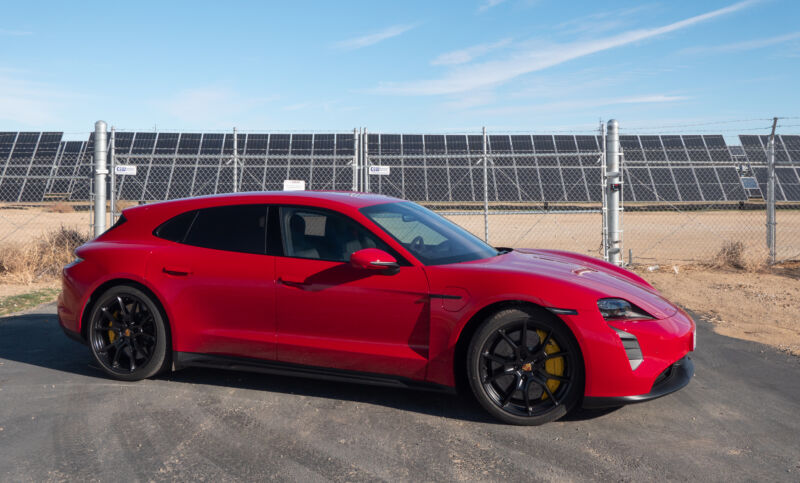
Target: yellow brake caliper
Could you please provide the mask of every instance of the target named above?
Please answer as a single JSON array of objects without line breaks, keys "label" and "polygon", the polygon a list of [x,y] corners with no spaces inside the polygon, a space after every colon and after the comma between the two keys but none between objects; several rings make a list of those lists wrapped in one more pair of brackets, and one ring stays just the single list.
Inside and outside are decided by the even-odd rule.
[{"label": "yellow brake caliper", "polygon": [[[557,376],[563,376],[564,373],[565,363],[563,356],[549,359],[545,362],[545,371],[550,374]],[[545,348],[545,354],[551,354],[559,352],[560,348],[552,337]],[[547,386],[551,393],[554,393],[560,385],[560,381],[553,379],[548,379]],[[537,334],[539,335],[540,342],[544,341],[547,334],[542,330],[537,330]],[[542,394],[541,399],[545,399],[548,397],[546,392]]]},{"label": "yellow brake caliper", "polygon": [[[116,334],[113,330],[109,330],[108,333],[109,338],[109,342],[112,343],[114,342],[116,338]],[[113,312],[113,316],[116,320],[118,312]],[[108,327],[112,327],[112,323],[110,320],[108,323]]]}]

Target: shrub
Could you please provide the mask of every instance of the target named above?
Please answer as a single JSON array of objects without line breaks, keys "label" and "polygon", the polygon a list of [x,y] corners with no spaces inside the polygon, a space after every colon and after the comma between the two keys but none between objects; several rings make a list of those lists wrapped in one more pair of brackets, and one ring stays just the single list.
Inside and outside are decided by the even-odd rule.
[{"label": "shrub", "polygon": [[60,275],[62,267],[74,259],[74,249],[87,242],[89,238],[87,234],[78,231],[74,229],[61,226],[60,228],[52,231],[24,245],[7,245],[0,248],[0,276],[11,282],[28,284],[36,281],[57,279]]}]

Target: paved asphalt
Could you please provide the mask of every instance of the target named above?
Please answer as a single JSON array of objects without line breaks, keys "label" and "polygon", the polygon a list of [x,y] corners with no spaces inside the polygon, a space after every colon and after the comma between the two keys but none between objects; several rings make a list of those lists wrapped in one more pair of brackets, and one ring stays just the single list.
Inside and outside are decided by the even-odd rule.
[{"label": "paved asphalt", "polygon": [[714,334],[707,323],[700,321],[695,379],[679,393],[651,402],[610,411],[576,413],[567,420],[532,428],[507,426],[493,422],[474,402],[446,395],[244,373],[190,369],[140,383],[122,383],[107,378],[91,366],[88,349],[66,338],[58,327],[52,304],[27,314],[0,319],[0,480],[247,480],[512,480],[723,480],[800,481],[800,359],[771,348]]}]

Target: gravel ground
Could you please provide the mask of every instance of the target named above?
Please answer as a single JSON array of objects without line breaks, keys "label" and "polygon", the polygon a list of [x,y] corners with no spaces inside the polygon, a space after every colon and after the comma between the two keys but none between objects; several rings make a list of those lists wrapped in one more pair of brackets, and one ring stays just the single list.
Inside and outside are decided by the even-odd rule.
[{"label": "gravel ground", "polygon": [[710,323],[700,320],[695,378],[684,390],[662,399],[610,411],[578,412],[566,420],[534,428],[506,426],[489,419],[473,401],[437,394],[251,374],[190,369],[140,383],[122,383],[108,379],[91,367],[88,349],[66,338],[58,328],[52,303],[25,315],[0,318],[0,480],[258,480],[269,479],[314,481],[411,480],[623,480],[800,481],[800,358],[754,342],[734,339],[712,332]]}]

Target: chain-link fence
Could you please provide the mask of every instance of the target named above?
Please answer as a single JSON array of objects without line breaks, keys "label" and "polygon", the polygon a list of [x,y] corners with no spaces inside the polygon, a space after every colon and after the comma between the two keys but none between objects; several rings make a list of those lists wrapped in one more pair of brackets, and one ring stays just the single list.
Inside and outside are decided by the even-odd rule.
[{"label": "chain-link fence", "polygon": [[480,134],[448,135],[419,135],[369,134],[364,158],[367,169],[372,171],[368,184],[369,191],[412,200],[437,211],[495,246],[510,247],[555,247],[597,256],[602,255],[601,139],[595,135],[485,135]]},{"label": "chain-link fence", "polygon": [[[745,149],[727,146],[722,136],[678,135],[624,136],[620,137],[624,160],[624,200],[623,235],[625,255],[640,263],[705,262],[761,263],[769,257],[766,235],[767,177],[766,143],[755,146],[745,144]],[[798,157],[793,163],[779,135],[776,139],[780,147],[776,152],[776,200],[778,232],[775,259],[781,261],[800,258],[800,174]],[[745,143],[751,140],[742,136]]]},{"label": "chain-link fence", "polygon": [[[412,200],[437,211],[495,246],[559,248],[596,256],[603,256],[604,182],[604,136],[597,134],[393,134],[358,132],[313,134],[115,132],[110,158],[125,174],[113,176],[113,195],[119,207],[177,198],[235,191],[282,190],[284,180],[303,180],[307,189],[368,191]],[[767,136],[739,136],[741,146],[728,144],[720,135],[626,135],[623,124],[620,139],[622,155],[622,257],[624,262],[659,264],[713,261],[719,254],[755,261],[766,260]],[[22,243],[61,225],[89,232],[92,223],[94,135],[83,141],[63,141],[61,133],[0,133],[0,243]],[[800,136],[776,136],[776,261],[800,259]]]},{"label": "chain-link fence", "polygon": [[62,133],[42,133],[22,132],[18,133],[0,133],[0,245],[23,245],[51,231],[64,227],[84,234],[89,231],[92,160],[91,154],[87,152],[87,141],[62,141]]}]

